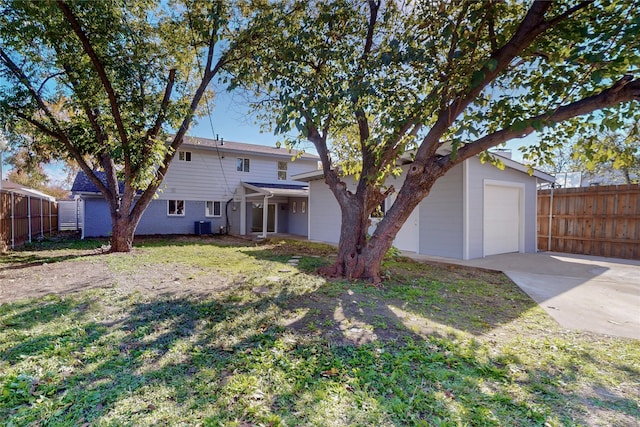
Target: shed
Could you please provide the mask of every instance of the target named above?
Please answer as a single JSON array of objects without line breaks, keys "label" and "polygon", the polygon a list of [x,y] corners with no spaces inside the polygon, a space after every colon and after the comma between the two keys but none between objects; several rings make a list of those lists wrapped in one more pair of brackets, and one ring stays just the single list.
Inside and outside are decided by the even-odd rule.
[{"label": "shed", "polygon": [[[475,157],[467,160],[453,168],[436,182],[430,193],[414,210],[396,236],[394,246],[399,249],[426,255],[460,259],[473,259],[501,253],[520,252],[533,253],[537,251],[537,185],[543,182],[554,182],[552,176],[537,170],[530,171],[529,167],[505,157],[498,156],[506,168],[502,170]],[[309,212],[308,239],[338,244],[340,234],[341,218],[339,205],[325,182],[321,170],[295,176],[294,180],[309,181]],[[387,179],[386,184],[400,188],[409,166],[404,164],[402,176]],[[355,181],[350,177],[345,177],[344,182],[355,190]],[[384,205],[389,206],[393,203],[395,195],[391,195]],[[372,233],[377,220],[372,217]]]}]

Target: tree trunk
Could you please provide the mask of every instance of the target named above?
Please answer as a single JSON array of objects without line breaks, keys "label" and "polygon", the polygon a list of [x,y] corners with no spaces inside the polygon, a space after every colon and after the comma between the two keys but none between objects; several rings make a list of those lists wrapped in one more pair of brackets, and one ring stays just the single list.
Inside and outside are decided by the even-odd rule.
[{"label": "tree trunk", "polygon": [[403,185],[390,209],[386,211],[384,217],[378,224],[371,237],[366,236],[370,222],[364,200],[356,197],[350,199],[349,203],[341,203],[342,220],[340,240],[335,264],[322,270],[322,273],[335,277],[343,277],[349,280],[358,279],[370,280],[376,285],[382,282],[382,263],[386,254],[392,246],[398,232],[416,207],[429,193],[431,188],[438,177],[445,173],[441,170],[437,173],[425,174],[419,170],[415,170],[407,176]]},{"label": "tree trunk", "polygon": [[381,236],[374,232],[374,237],[368,238],[368,231],[371,221],[362,203],[358,203],[358,199],[353,202],[341,207],[342,219],[341,231],[337,257],[334,264],[320,270],[323,274],[333,277],[343,277],[349,280],[360,279],[369,280],[376,284],[381,283],[381,265],[385,255],[392,245],[396,234],[385,233]]},{"label": "tree trunk", "polygon": [[[117,200],[112,203],[111,209],[112,233],[110,241],[111,247],[111,252],[130,252],[132,249],[135,231],[144,211],[147,206],[140,206],[136,209],[133,209],[133,196],[125,197],[121,198],[121,204]],[[148,205],[149,202],[141,199],[136,203]]]},{"label": "tree trunk", "polygon": [[112,233],[110,242],[111,244],[111,252],[130,252],[132,248],[133,244],[135,230],[137,226],[137,221],[133,222],[129,216],[121,217],[120,218],[112,219]]}]

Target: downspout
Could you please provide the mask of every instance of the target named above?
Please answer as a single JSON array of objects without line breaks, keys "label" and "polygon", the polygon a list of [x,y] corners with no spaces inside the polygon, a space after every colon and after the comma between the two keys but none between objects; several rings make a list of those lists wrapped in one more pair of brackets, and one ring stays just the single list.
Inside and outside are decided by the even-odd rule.
[{"label": "downspout", "polygon": [[225,209],[225,235],[228,235],[230,231],[230,228],[229,213],[228,211],[230,203],[235,199],[231,198],[226,202]]},{"label": "downspout", "polygon": [[552,227],[553,207],[554,189],[555,185],[553,184],[551,185],[550,200],[549,214],[548,223],[548,249],[546,249],[550,252],[551,251],[552,241]]},{"label": "downspout", "polygon": [[85,234],[86,222],[85,213],[86,211],[85,206],[84,199],[80,198],[79,201],[80,202],[82,203],[82,210],[81,208],[82,216],[82,221],[81,236],[81,240],[84,240],[85,238]]}]

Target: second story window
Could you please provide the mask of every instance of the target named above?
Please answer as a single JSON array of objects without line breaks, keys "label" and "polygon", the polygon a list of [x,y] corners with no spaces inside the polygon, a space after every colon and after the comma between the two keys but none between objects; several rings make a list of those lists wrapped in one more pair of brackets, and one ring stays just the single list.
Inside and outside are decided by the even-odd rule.
[{"label": "second story window", "polygon": [[250,159],[246,158],[237,158],[237,171],[244,172],[250,172]]},{"label": "second story window", "polygon": [[278,181],[279,180],[286,180],[287,178],[287,170],[288,162],[284,161],[278,161],[277,164],[278,169],[277,174]]},{"label": "second story window", "polygon": [[187,151],[179,151],[178,153],[178,157],[179,161],[182,161],[191,162],[191,152]]}]

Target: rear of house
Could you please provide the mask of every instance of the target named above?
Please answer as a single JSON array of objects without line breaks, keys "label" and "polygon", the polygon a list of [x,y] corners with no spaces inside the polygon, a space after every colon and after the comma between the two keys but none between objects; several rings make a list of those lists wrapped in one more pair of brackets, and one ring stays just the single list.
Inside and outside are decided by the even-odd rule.
[{"label": "rear of house", "polygon": [[[186,138],[170,167],[156,196],[145,212],[136,230],[136,235],[173,234],[199,234],[222,233],[238,234],[265,233],[288,233],[306,236],[308,222],[306,211],[308,192],[308,183],[292,181],[291,176],[312,169],[317,169],[317,156],[280,148],[201,138]],[[84,216],[82,220],[84,236],[108,236],[111,231],[111,222],[108,204],[84,173],[78,173],[71,192],[82,200]]]}]

